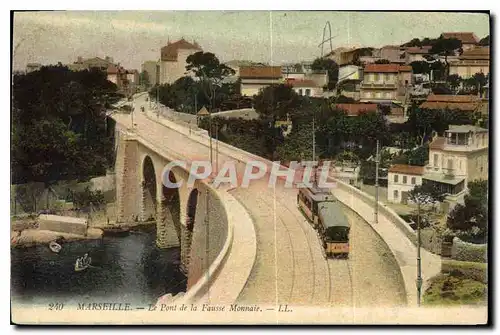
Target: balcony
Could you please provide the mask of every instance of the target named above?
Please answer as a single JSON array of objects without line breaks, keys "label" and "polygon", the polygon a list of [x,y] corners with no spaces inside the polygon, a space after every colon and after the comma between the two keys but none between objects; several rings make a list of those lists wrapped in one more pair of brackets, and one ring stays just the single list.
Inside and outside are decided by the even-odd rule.
[{"label": "balcony", "polygon": [[392,89],[396,89],[397,85],[395,82],[383,82],[379,81],[381,82],[362,82],[361,85],[362,88],[373,88]]}]

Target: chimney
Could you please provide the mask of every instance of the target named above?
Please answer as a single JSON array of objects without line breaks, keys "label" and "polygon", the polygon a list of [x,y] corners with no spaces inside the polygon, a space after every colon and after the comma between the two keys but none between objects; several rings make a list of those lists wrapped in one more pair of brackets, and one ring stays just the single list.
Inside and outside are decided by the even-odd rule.
[{"label": "chimney", "polygon": [[80,63],[82,63],[83,62],[83,58],[80,56],[77,57],[77,62]]}]

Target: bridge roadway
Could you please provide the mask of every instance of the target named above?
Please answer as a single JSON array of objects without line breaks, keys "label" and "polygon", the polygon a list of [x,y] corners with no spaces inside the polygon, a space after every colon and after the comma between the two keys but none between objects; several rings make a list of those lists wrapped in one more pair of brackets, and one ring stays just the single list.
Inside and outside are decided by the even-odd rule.
[{"label": "bridge roadway", "polygon": [[[346,207],[346,214],[352,226],[351,241],[352,251],[349,260],[326,260],[316,233],[307,223],[295,205],[297,191],[278,184],[275,189],[267,187],[267,179],[260,181],[252,181],[249,188],[235,188],[229,192],[246,208],[254,222],[257,240],[257,253],[255,262],[247,282],[239,297],[239,303],[254,303],[266,305],[283,304],[358,307],[384,307],[406,305],[403,280],[396,261],[383,241],[367,223]],[[188,160],[209,159],[208,144],[200,143],[195,131],[189,135],[183,134],[167,126],[168,122],[152,111],[148,111],[148,105],[144,95],[134,98],[135,111],[133,117],[136,133],[152,143],[163,146]],[[119,123],[131,127],[132,116],[124,114],[116,114],[112,117]],[[219,167],[225,161],[235,161],[230,153],[219,150]],[[237,163],[238,175],[244,170],[244,163]],[[140,112],[141,105],[147,110],[144,114]]]}]

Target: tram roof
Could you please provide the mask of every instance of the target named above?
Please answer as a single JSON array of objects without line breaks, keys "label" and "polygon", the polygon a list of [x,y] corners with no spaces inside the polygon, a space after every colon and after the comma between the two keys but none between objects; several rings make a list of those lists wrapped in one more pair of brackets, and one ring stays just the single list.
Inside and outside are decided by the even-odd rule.
[{"label": "tram roof", "polygon": [[314,187],[310,187],[299,189],[308,195],[312,200],[316,202],[329,201],[333,201],[336,199],[330,191],[330,189],[317,187],[318,186],[312,186]]},{"label": "tram roof", "polygon": [[350,225],[339,202],[323,202],[319,204],[318,212],[326,228],[335,227],[350,227]]}]

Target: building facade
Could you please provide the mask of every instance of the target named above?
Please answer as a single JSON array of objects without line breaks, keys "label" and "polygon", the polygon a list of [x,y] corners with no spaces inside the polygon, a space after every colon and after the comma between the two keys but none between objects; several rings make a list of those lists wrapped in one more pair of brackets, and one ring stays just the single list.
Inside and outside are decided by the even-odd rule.
[{"label": "building facade", "polygon": [[240,91],[242,96],[248,96],[250,97],[258,94],[260,90],[270,85],[275,84],[283,83],[282,75],[280,66],[245,66],[240,68],[240,72],[241,86]]},{"label": "building facade", "polygon": [[457,126],[450,126],[446,132],[444,137],[437,137],[429,144],[429,164],[425,166],[424,181],[434,183],[445,193],[453,197],[464,193],[467,188],[468,182],[476,180],[488,180],[488,149],[489,143],[488,134],[488,130],[479,127],[467,125],[459,125]]},{"label": "building facade", "polygon": [[463,52],[462,55],[458,56],[458,60],[450,63],[449,67],[450,75],[456,74],[457,75],[464,79],[472,77],[475,73],[483,73],[484,75],[488,75],[490,71],[490,47],[474,47]]},{"label": "building facade", "polygon": [[203,51],[201,48],[196,42],[190,43],[183,39],[182,39],[173,43],[168,42],[167,46],[161,47],[160,64],[160,84],[171,84],[178,79],[187,75],[192,75],[186,73],[187,57],[197,52]]},{"label": "building facade", "polygon": [[75,71],[80,71],[84,70],[97,69],[102,71],[106,71],[110,66],[119,66],[119,64],[115,64],[112,57],[107,56],[104,58],[96,57],[85,59],[79,55],[76,62],[68,65],[69,69]]},{"label": "building facade", "polygon": [[411,64],[412,62],[421,61],[426,61],[426,60],[425,56],[429,55],[429,52],[432,47],[430,46],[423,46],[421,47],[407,47],[404,52],[404,62],[407,64]]},{"label": "building facade", "polygon": [[424,166],[417,166],[401,164],[395,164],[388,169],[388,190],[387,197],[389,202],[396,203],[408,203],[408,193],[413,190],[415,186],[422,185],[422,180],[424,172]]},{"label": "building facade", "polygon": [[480,97],[473,95],[440,95],[430,94],[427,98],[419,107],[423,109],[437,110],[452,110],[465,112],[472,113],[488,114],[488,101],[483,101]]},{"label": "building facade", "polygon": [[447,39],[454,38],[460,40],[462,43],[462,48],[464,51],[467,50],[474,48],[479,42],[479,40],[475,34],[471,32],[447,32],[442,34],[441,33],[441,37]]},{"label": "building facade", "polygon": [[38,63],[28,63],[26,66],[26,73],[28,73],[40,70],[42,66],[42,64]]},{"label": "building facade", "polygon": [[361,102],[365,102],[390,103],[388,102],[405,103],[408,99],[408,94],[411,87],[412,75],[412,70],[411,66],[402,66],[398,64],[367,64],[364,69],[363,80],[360,93],[361,98]]},{"label": "building facade", "polygon": [[141,72],[146,73],[148,79],[146,80],[148,81],[150,86],[154,86],[159,82],[160,68],[160,63],[157,61],[145,61],[141,66]]}]

